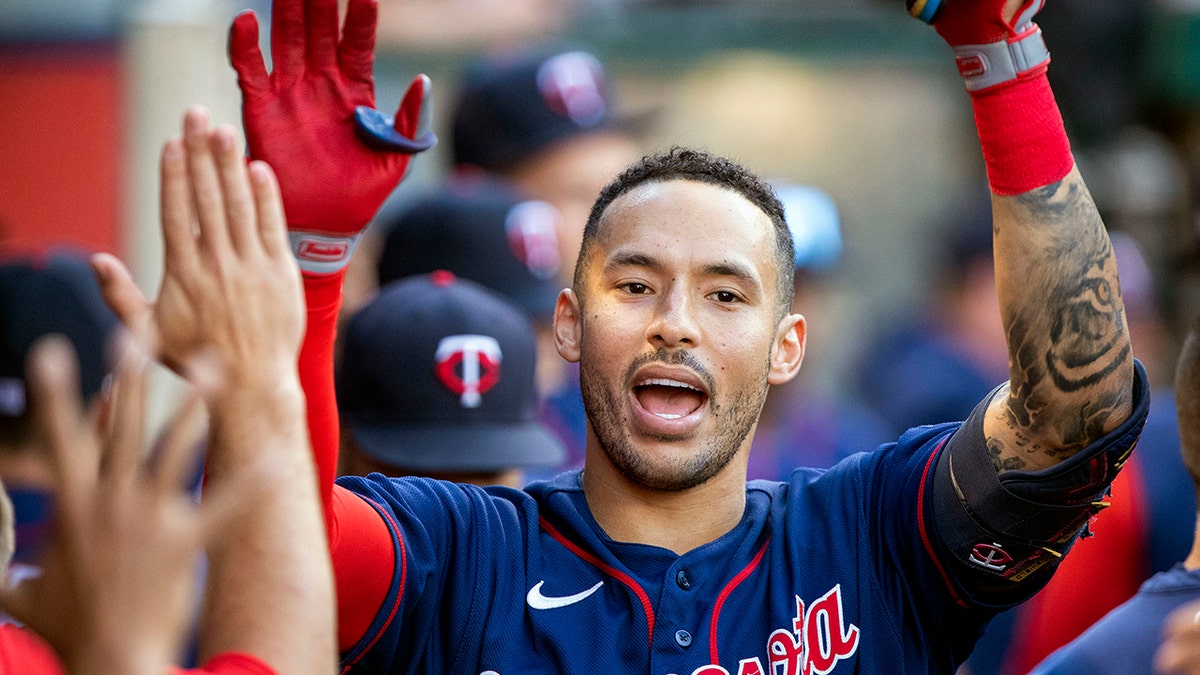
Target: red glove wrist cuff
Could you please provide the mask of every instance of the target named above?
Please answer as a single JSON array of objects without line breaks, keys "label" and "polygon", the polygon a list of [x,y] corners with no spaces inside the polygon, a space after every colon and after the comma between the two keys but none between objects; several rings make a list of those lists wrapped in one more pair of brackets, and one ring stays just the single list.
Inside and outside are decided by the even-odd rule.
[{"label": "red glove wrist cuff", "polygon": [[1003,196],[1016,195],[1057,182],[1069,173],[1074,163],[1061,115],[1044,72],[1006,87],[972,94],[974,115],[992,193]]}]

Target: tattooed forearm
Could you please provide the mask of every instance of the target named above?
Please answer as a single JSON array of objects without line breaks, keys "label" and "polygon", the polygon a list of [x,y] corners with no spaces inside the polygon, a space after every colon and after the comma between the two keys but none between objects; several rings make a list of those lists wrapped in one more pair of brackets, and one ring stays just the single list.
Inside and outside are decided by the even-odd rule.
[{"label": "tattooed forearm", "polygon": [[1130,371],[1131,352],[1112,246],[1089,194],[1076,173],[1060,182],[1013,198],[1001,205],[1004,216],[997,218],[997,260],[1001,304],[1006,323],[1010,357],[1010,388],[1003,410],[995,410],[997,426],[1007,431],[989,440],[989,452],[998,470],[1044,466],[1074,454],[1104,434],[1129,407],[1129,388],[1121,383],[1123,373]]},{"label": "tattooed forearm", "polygon": [[[1126,397],[1120,393],[1111,393],[1073,410],[1074,415],[1063,415],[1051,420],[1039,410],[1018,408],[1010,397],[1006,406],[997,411],[997,421],[1010,433],[988,439],[988,454],[997,471],[1043,468],[1047,463],[1038,459],[1039,455],[1058,461],[1068,458],[1102,436],[1109,429],[1114,413],[1125,408]],[[1037,420],[1042,426],[1031,429],[1020,420]],[[1057,439],[1053,444],[1038,439],[1048,435]]]}]

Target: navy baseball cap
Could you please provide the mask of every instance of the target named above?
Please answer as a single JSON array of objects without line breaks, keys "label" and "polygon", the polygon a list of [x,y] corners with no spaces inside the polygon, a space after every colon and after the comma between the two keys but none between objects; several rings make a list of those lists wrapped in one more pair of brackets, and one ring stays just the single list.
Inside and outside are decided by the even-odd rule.
[{"label": "navy baseball cap", "polygon": [[439,191],[416,199],[391,219],[380,254],[377,269],[380,286],[404,277],[446,270],[496,291],[513,301],[534,317],[551,317],[560,288],[557,275],[562,264],[557,237],[561,217],[557,209],[547,202],[524,199],[503,183],[482,177],[468,177],[453,181]]},{"label": "navy baseball cap", "polygon": [[106,356],[110,338],[118,324],[116,317],[105,304],[89,265],[82,256],[62,253],[41,258],[12,259],[0,264],[0,419],[22,419],[27,409],[25,379],[27,357],[32,346],[39,338],[51,334],[61,334],[70,341],[78,357],[81,394],[86,400],[98,393],[109,370]]},{"label": "navy baseball cap", "polygon": [[395,281],[382,288],[374,298],[350,318],[346,330],[342,363],[337,375],[337,395],[342,418],[357,446],[379,462],[420,471],[493,471],[518,467],[558,465],[566,455],[559,441],[536,421],[537,397],[534,377],[536,360],[535,338],[527,316],[509,300],[475,283],[441,271]]},{"label": "navy baseball cap", "polygon": [[620,129],[626,125],[614,115],[610,89],[603,66],[593,54],[580,50],[540,50],[486,56],[473,62],[466,69],[452,117],[452,151],[455,164],[474,166],[488,171],[503,172],[552,144],[575,135],[609,129]]}]

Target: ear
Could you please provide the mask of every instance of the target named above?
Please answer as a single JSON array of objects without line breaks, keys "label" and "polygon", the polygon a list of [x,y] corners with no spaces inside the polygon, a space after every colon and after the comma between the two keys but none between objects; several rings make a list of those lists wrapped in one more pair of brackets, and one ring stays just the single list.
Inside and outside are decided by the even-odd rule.
[{"label": "ear", "polygon": [[569,362],[574,363],[580,361],[580,348],[582,332],[582,312],[577,298],[572,289],[564,289],[559,293],[556,303],[553,324],[553,328],[556,348],[560,356]]},{"label": "ear", "polygon": [[794,378],[800,369],[806,346],[807,327],[805,318],[797,313],[786,317],[780,323],[776,334],[771,356],[768,377],[769,384],[774,385],[784,384]]}]

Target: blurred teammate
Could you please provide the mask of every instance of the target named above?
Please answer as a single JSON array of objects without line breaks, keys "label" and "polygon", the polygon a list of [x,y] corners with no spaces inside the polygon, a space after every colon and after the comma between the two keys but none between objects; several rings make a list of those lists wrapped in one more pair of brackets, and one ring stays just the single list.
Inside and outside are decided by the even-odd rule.
[{"label": "blurred teammate", "polygon": [[54,481],[48,465],[43,438],[38,433],[30,411],[26,375],[26,369],[32,347],[41,338],[53,333],[68,339],[79,363],[79,394],[89,407],[96,404],[109,371],[109,346],[117,321],[102,299],[100,289],[83,254],[65,250],[43,257],[12,258],[0,265],[0,475],[13,502],[15,511],[16,547],[7,577],[10,584],[37,573],[36,562],[48,535]]},{"label": "blurred teammate", "polygon": [[[879,418],[868,407],[834,386],[835,376],[814,377],[810,370],[805,376],[773,389],[764,404],[750,454],[747,477],[784,481],[797,466],[825,468],[852,454],[874,447],[894,437]],[[774,187],[783,205],[794,245],[794,287],[793,312],[803,312],[810,326],[824,327],[824,331],[814,336],[811,328],[806,334],[806,351],[821,356],[850,348],[838,322],[838,291],[833,277],[842,253],[842,236],[838,209],[831,196],[814,186],[775,182]]]},{"label": "blurred teammate", "polygon": [[569,284],[588,214],[599,190],[640,154],[627,120],[614,107],[612,86],[600,61],[588,51],[541,49],[508,50],[477,59],[466,68],[451,115],[451,157],[460,176],[480,172],[497,176],[516,187],[525,197],[550,202],[561,214],[558,239],[561,263],[557,277],[565,285]]},{"label": "blurred teammate", "polygon": [[537,400],[535,378],[536,344],[528,317],[512,302],[492,291],[444,270],[403,278],[385,285],[373,300],[353,315],[347,325],[342,361],[338,370],[338,406],[342,416],[341,474],[364,476],[375,471],[391,476],[424,476],[472,484],[522,486],[525,468],[561,465],[564,454],[561,444],[536,421]]},{"label": "blurred teammate", "polygon": [[567,455],[553,466],[535,467],[534,477],[551,477],[563,469],[581,467],[583,460],[586,422],[575,373],[566,368],[555,347],[552,328],[554,306],[561,284],[559,278],[564,264],[558,242],[563,216],[554,206],[544,201],[527,199],[509,185],[493,177],[478,176],[451,181],[435,192],[411,200],[403,210],[388,219],[378,262],[378,282],[382,285],[409,275],[445,270],[479,283],[507,297],[527,312],[537,344],[538,419],[562,441]]}]

